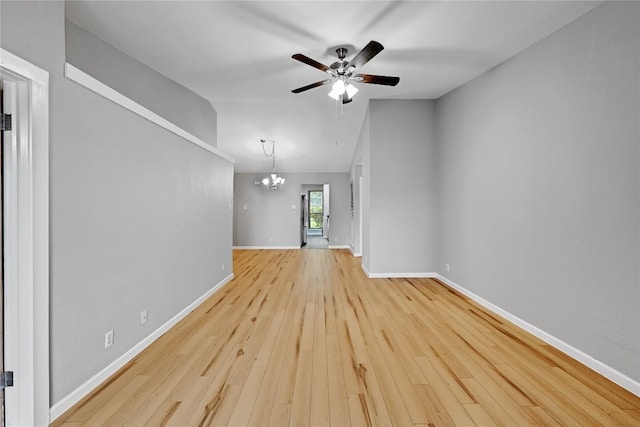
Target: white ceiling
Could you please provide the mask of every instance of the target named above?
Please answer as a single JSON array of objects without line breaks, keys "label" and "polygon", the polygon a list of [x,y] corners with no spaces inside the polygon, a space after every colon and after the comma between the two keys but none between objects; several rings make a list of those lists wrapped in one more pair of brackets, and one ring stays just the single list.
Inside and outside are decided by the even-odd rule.
[{"label": "white ceiling", "polygon": [[[235,158],[237,172],[264,172],[271,169],[271,161],[263,156],[260,138],[276,140],[278,172],[344,172],[349,170],[369,99],[433,99],[441,96],[515,55],[596,6],[601,2],[557,1],[470,1],[348,1],[194,1],[66,1],[67,18],[119,49],[210,100],[218,114],[218,148]],[[330,89],[327,85],[294,95],[290,90],[327,78],[325,73],[290,58],[293,53],[302,53],[328,66],[337,59],[331,47],[344,44],[356,46],[347,56],[348,60],[372,39],[382,43],[386,48],[361,69],[363,73],[401,77],[397,87],[359,84],[360,92],[342,110],[326,95]]]}]

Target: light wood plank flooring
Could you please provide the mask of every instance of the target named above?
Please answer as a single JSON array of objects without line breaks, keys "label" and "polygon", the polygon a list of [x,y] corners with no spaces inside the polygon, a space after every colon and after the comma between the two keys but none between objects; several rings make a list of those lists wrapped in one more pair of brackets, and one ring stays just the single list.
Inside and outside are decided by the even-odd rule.
[{"label": "light wood plank flooring", "polygon": [[551,425],[592,426],[640,425],[640,399],[433,279],[367,279],[359,265],[360,261],[345,250],[235,251],[233,280],[96,390],[53,424],[68,426],[158,426],[261,425],[324,426],[373,425],[406,426],[475,425],[482,426]]}]

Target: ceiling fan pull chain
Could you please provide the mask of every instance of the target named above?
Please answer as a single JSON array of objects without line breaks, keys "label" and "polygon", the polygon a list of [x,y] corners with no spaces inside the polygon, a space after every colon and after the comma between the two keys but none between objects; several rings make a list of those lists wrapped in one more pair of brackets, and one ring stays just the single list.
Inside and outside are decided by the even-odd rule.
[{"label": "ceiling fan pull chain", "polygon": [[335,120],[335,124],[334,128],[336,133],[336,147],[338,144],[338,139],[339,133],[338,124],[339,126],[338,108],[339,100],[336,100],[336,109]]}]

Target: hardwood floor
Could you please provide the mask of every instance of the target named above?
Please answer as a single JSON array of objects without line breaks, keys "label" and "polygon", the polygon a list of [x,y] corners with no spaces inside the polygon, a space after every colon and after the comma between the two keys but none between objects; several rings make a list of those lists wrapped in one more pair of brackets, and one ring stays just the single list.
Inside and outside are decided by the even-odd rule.
[{"label": "hardwood floor", "polygon": [[310,236],[307,236],[307,241],[306,245],[301,248],[303,249],[328,249],[329,245],[328,244],[328,239],[324,238],[321,236],[308,235]]},{"label": "hardwood floor", "polygon": [[288,425],[297,426],[400,425],[429,426],[452,425],[506,426],[525,425],[640,425],[640,399],[433,279],[367,279],[359,265],[360,261],[345,250],[305,251],[301,250],[235,251],[234,257],[235,278],[89,396],[57,420],[55,426],[125,425],[130,426]]}]

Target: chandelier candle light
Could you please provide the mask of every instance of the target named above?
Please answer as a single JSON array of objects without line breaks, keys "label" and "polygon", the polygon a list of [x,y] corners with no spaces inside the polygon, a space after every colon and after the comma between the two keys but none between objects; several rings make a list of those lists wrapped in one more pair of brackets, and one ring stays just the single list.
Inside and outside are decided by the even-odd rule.
[{"label": "chandelier candle light", "polygon": [[[268,141],[264,139],[261,139],[262,146],[264,154],[268,157],[272,157],[272,170],[270,175],[264,178],[260,182],[266,186],[269,191],[281,190],[283,188],[286,179],[277,175],[275,168],[275,141],[271,140]],[[270,154],[266,151],[265,144],[271,141],[272,148]]]}]

